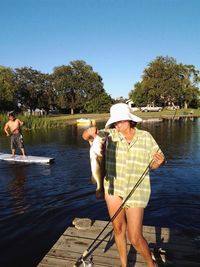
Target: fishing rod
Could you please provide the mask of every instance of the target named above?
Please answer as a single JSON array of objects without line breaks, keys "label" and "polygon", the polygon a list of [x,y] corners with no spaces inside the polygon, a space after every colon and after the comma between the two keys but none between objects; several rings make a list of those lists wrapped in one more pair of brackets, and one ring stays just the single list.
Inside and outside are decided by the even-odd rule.
[{"label": "fishing rod", "polygon": [[[120,206],[115,213],[109,220],[105,226],[95,239],[90,245],[83,253],[80,257],[76,262],[74,266],[75,267],[76,267],[80,266],[89,255],[97,248],[99,244],[101,244],[103,240],[100,240],[98,244],[94,247],[96,248],[92,250],[91,249],[97,240],[102,234],[111,222],[113,222],[115,218],[116,218],[123,208],[124,205],[134,192],[144,179],[151,165],[154,160],[155,159],[152,159],[146,168],[141,176],[136,183],[132,189],[126,197]],[[159,150],[159,147],[158,149],[156,152],[160,151]]]}]

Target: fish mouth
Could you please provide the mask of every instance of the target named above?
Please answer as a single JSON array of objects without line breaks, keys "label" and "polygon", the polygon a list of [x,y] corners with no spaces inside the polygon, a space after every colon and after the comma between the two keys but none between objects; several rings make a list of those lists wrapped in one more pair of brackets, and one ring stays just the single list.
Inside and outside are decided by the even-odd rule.
[{"label": "fish mouth", "polygon": [[102,131],[100,131],[96,134],[100,137],[103,138],[107,138],[109,134],[109,133]]}]

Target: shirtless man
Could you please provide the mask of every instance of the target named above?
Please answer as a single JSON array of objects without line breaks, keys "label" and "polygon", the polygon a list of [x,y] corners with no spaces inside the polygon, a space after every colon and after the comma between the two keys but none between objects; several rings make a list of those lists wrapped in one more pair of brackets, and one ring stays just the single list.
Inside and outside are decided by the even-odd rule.
[{"label": "shirtless man", "polygon": [[7,136],[11,136],[11,146],[12,156],[15,156],[16,149],[19,148],[20,148],[23,156],[25,156],[24,144],[23,143],[23,138],[20,132],[20,128],[23,124],[23,122],[16,118],[15,119],[15,115],[13,113],[9,113],[9,119],[7,123],[5,124],[4,128],[4,132],[5,132]]}]

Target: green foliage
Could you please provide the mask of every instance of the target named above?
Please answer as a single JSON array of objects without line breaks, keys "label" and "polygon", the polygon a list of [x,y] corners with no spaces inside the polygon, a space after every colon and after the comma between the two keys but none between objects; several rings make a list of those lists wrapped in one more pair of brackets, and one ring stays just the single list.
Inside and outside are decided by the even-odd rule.
[{"label": "green foliage", "polygon": [[153,62],[149,63],[148,67],[144,71],[141,82],[134,85],[134,89],[129,94],[129,96],[136,105],[137,106],[145,106],[148,104],[159,106],[176,105],[187,108],[188,107],[195,107],[198,105],[199,91],[196,86],[199,81],[199,71],[197,71],[193,65],[189,65],[177,64],[175,59],[168,57],[157,57]]},{"label": "green foliage", "polygon": [[181,68],[182,91],[181,100],[181,106],[185,108],[192,107],[190,108],[194,108],[198,105],[199,101],[199,98],[200,94],[199,90],[197,86],[200,81],[200,75],[199,77],[200,72],[198,70],[197,71],[193,65],[184,65],[180,64]]},{"label": "green foliage", "polygon": [[17,107],[17,102],[14,96],[15,96],[14,87],[14,73],[12,69],[1,66],[0,67],[0,110],[3,111],[10,110]]},{"label": "green foliage", "polygon": [[86,102],[84,106],[84,110],[88,113],[105,113],[109,112],[110,108],[110,107],[113,103],[111,96],[104,92],[99,95],[98,95],[89,101]]},{"label": "green foliage", "polygon": [[2,130],[4,126],[8,119],[8,118],[7,114],[3,113],[1,114],[0,115],[0,129]]},{"label": "green foliage", "polygon": [[50,106],[53,102],[54,96],[55,95],[52,84],[50,75],[46,74],[44,74],[38,71],[31,68],[23,67],[25,68],[17,68],[15,71],[15,85],[17,98],[18,100],[18,104],[20,104],[21,108],[25,110],[30,109],[31,112],[35,110],[37,108],[42,108],[48,111],[48,110]]},{"label": "green foliage", "polygon": [[[52,118],[48,116],[44,116],[40,117],[41,116],[35,116],[31,115],[27,116],[20,114],[17,117],[22,121],[24,122],[22,129],[25,130],[30,130],[42,128],[50,128],[55,127],[66,126],[66,122],[64,120],[62,121],[57,122],[57,120],[53,120]],[[8,120],[8,115],[6,114],[0,114],[0,128],[2,131],[5,124]]]},{"label": "green foliage", "polygon": [[148,100],[147,91],[143,89],[142,85],[139,82],[134,85],[134,88],[136,88],[129,93],[129,97],[133,102],[135,105],[136,106],[146,106],[146,104]]},{"label": "green foliage", "polygon": [[91,66],[86,64],[84,61],[79,60],[73,61],[67,66],[63,65],[54,69],[53,78],[53,84],[56,89],[57,93],[57,102],[58,106],[62,107],[71,108],[71,114],[73,114],[75,109],[79,110],[83,108],[86,101],[92,100],[95,96],[104,92],[102,80],[98,73],[94,72]]}]

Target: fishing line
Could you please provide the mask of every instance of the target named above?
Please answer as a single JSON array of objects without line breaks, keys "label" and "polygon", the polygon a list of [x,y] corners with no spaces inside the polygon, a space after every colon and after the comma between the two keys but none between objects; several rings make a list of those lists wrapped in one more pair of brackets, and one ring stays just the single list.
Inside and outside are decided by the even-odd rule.
[{"label": "fishing line", "polygon": [[[94,248],[91,252],[91,249],[97,240],[102,234],[111,222],[113,222],[115,218],[116,218],[123,208],[124,205],[134,192],[144,179],[147,173],[148,172],[151,165],[154,160],[155,159],[152,159],[146,168],[141,176],[136,183],[132,189],[126,197],[120,206],[115,213],[109,220],[105,226],[95,239],[90,245],[87,250],[85,250],[81,256],[77,261],[74,266],[75,267],[80,266],[84,260],[85,259],[94,251]],[[101,244],[103,240],[100,240],[98,244],[95,247],[95,249]],[[159,147],[158,149],[156,152],[160,151],[159,150]]]}]

